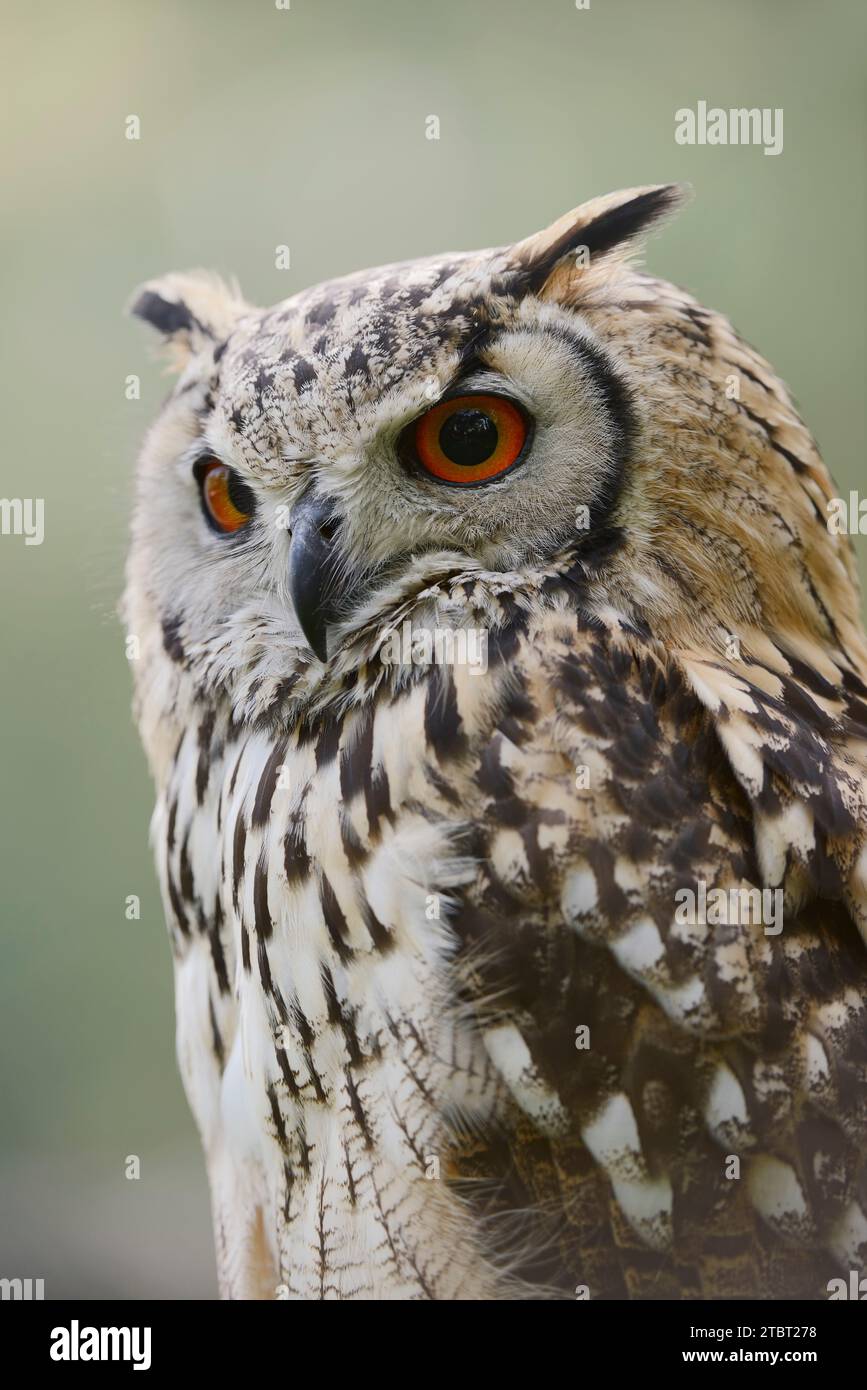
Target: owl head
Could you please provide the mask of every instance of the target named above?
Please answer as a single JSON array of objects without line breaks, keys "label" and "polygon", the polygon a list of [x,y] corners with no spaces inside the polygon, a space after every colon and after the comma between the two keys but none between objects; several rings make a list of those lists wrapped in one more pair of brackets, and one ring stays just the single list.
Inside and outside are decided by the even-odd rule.
[{"label": "owl head", "polygon": [[170,274],[141,288],[131,307],[162,336],[179,376],[141,452],[125,621],[145,646],[137,678],[146,741],[153,752],[195,698],[225,699],[238,721],[298,703],[350,698],[358,670],[372,671],[384,634],[403,616],[450,612],[455,623],[482,622],[498,632],[519,612],[525,625],[567,596],[589,619],[645,635],[678,660],[706,702],[727,700],[750,666],[765,670],[764,687],[809,669],[829,690],[854,689],[867,665],[849,544],[825,524],[832,484],[783,384],[722,317],[634,267],[634,254],[647,230],[682,201],[681,189],[665,186],[629,190],[583,204],[545,230],[505,248],[439,256],[357,273],[306,290],[268,310],[250,307],[236,288],[204,273]]}]

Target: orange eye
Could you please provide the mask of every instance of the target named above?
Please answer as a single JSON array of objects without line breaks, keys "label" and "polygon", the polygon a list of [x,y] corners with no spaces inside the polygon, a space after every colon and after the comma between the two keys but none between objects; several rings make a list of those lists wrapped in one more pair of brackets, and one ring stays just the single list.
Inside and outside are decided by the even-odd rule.
[{"label": "orange eye", "polygon": [[202,503],[206,518],[213,529],[225,534],[238,531],[248,523],[255,506],[253,493],[231,468],[211,456],[199,461],[194,468],[199,483]]},{"label": "orange eye", "polygon": [[429,474],[446,483],[467,486],[479,484],[504,474],[519,461],[529,434],[529,425],[524,413],[510,400],[498,395],[478,393],[454,397],[439,403],[409,427],[408,433],[417,460]]}]

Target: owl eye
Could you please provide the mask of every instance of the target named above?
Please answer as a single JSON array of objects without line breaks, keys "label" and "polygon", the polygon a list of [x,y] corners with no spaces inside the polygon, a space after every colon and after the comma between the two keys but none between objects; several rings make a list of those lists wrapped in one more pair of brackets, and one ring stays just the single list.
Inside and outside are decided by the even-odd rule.
[{"label": "owl eye", "polygon": [[194,473],[199,485],[203,511],[210,526],[222,534],[237,532],[249,522],[255,507],[255,501],[252,491],[232,468],[211,456],[199,460],[194,467]]},{"label": "owl eye", "polygon": [[411,424],[401,439],[404,447],[427,473],[443,482],[460,486],[478,485],[502,475],[522,459],[531,432],[529,418],[511,399],[493,394],[472,393],[450,398],[439,403]]}]

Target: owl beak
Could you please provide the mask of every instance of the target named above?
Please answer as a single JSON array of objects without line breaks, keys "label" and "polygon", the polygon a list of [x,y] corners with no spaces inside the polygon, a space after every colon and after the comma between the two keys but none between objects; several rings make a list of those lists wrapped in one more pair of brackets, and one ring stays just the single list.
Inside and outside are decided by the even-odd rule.
[{"label": "owl beak", "polygon": [[315,494],[307,494],[293,509],[288,520],[291,536],[289,560],[289,590],[299,624],[313,652],[323,663],[328,659],[327,627],[336,617],[334,587],[336,552],[333,541],[336,524],[333,505],[330,501]]}]

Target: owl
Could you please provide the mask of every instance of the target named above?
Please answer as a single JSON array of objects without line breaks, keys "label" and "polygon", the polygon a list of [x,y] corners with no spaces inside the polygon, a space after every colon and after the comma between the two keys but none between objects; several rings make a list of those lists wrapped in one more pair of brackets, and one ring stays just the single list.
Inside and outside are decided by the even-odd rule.
[{"label": "owl", "polygon": [[442,255],[345,276],[262,310],[207,273],[169,274],[142,287],[131,307],[161,335],[179,375],[141,451],[124,609],[127,630],[138,638],[134,710],[157,790],[152,839],[174,956],[179,1066],[207,1157],[221,1295],[236,1299],[530,1300],[820,1297],[867,1261],[867,657],[849,541],[827,525],[831,480],[781,380],[720,315],[636,267],[645,234],[683,200],[679,187],[654,185],[595,199],[508,248]]}]

